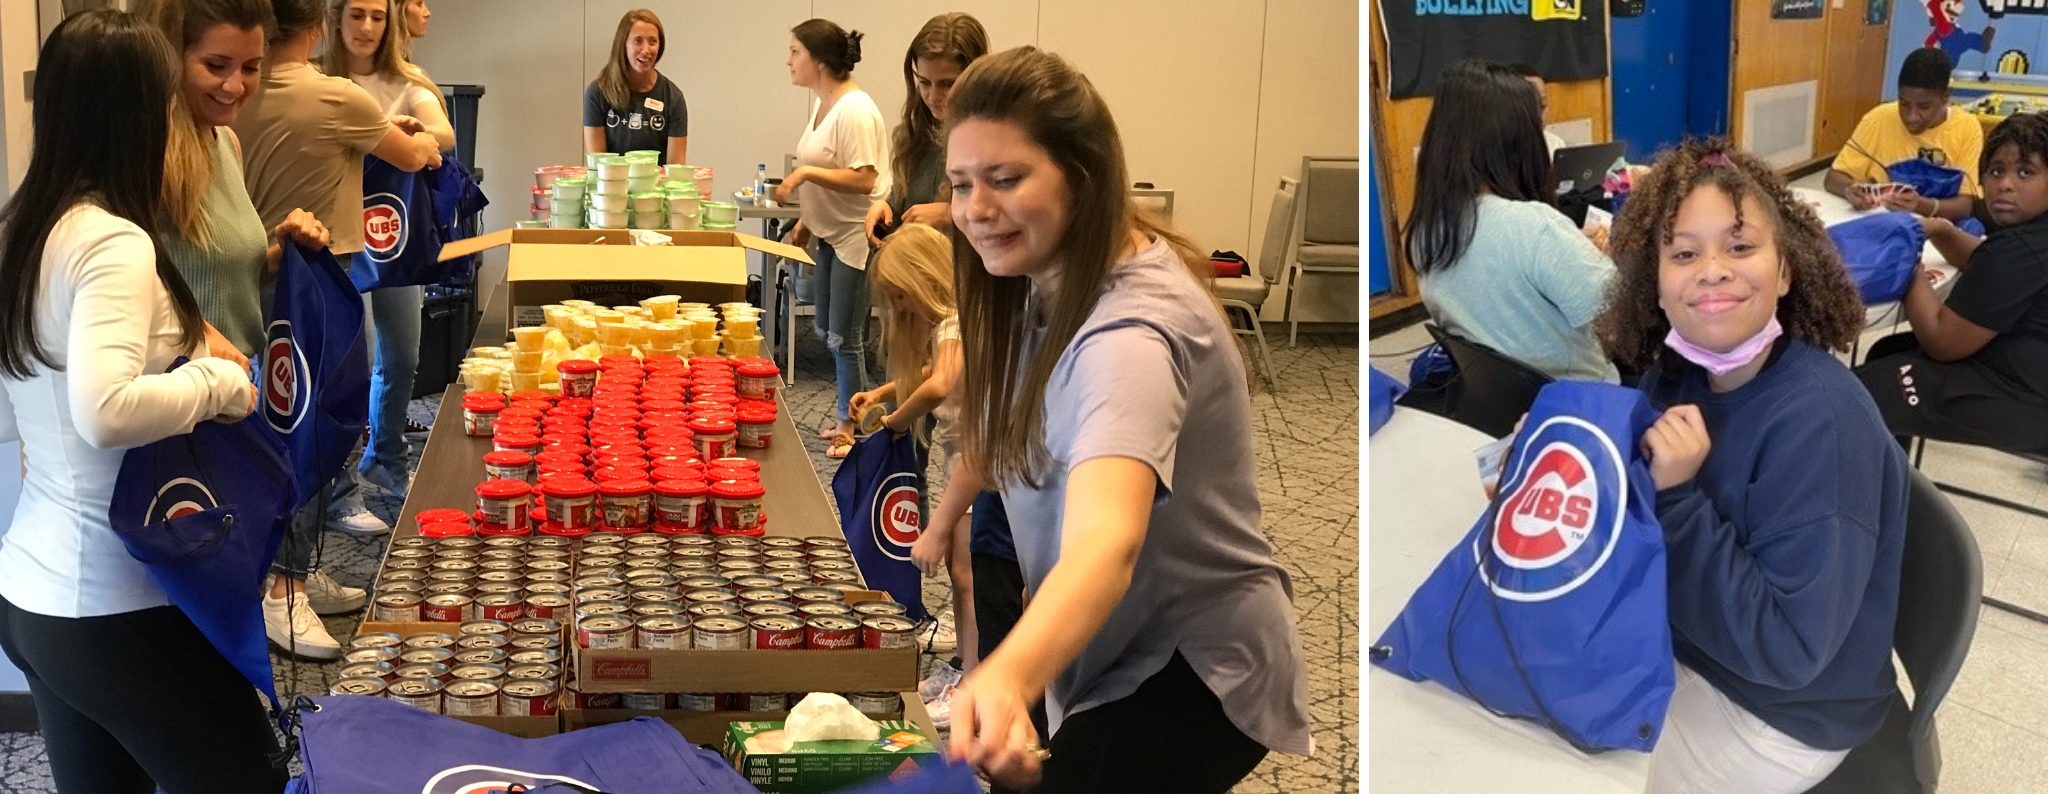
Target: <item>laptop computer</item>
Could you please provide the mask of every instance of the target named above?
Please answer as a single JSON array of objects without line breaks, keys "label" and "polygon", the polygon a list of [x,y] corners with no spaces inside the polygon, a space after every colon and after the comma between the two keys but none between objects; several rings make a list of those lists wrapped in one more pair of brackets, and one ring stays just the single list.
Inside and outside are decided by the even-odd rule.
[{"label": "laptop computer", "polygon": [[1561,148],[1555,152],[1552,172],[1556,179],[1557,194],[1561,195],[1599,185],[1608,173],[1625,164],[1626,144],[1620,141]]}]

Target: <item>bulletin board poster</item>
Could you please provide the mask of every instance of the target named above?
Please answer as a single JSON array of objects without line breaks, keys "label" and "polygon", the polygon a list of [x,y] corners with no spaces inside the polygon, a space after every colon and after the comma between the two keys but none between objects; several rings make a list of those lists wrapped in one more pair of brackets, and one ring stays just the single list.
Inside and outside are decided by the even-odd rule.
[{"label": "bulletin board poster", "polygon": [[1823,14],[1823,8],[1820,0],[1773,0],[1771,15],[1772,19],[1820,19]]},{"label": "bulletin board poster", "polygon": [[1534,67],[1549,82],[1602,78],[1608,74],[1606,0],[1380,0],[1379,7],[1387,38],[1391,98],[1433,95],[1445,69],[1461,60],[1478,57],[1501,63],[1522,63]]}]

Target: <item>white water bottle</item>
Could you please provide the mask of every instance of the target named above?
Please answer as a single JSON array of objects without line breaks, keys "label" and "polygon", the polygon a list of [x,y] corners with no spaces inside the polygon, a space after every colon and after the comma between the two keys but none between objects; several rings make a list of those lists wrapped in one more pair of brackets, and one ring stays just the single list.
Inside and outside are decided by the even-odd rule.
[{"label": "white water bottle", "polygon": [[767,206],[770,202],[770,197],[767,192],[766,183],[766,164],[758,164],[756,178],[753,184],[754,194],[758,205]]}]

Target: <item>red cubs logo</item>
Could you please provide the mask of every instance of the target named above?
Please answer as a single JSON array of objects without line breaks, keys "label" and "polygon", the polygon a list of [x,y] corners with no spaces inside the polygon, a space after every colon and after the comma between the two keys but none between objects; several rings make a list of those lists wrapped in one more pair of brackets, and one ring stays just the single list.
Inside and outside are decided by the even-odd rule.
[{"label": "red cubs logo", "polygon": [[1543,601],[1566,594],[1591,578],[1605,563],[1612,552],[1625,515],[1628,492],[1627,470],[1619,449],[1601,428],[1574,417],[1549,417],[1520,440],[1510,474],[1502,479],[1501,495],[1480,533],[1475,533],[1473,552],[1481,575],[1498,595],[1512,601]]},{"label": "red cubs logo", "polygon": [[917,477],[912,473],[900,472],[887,478],[877,492],[871,511],[871,524],[876,548],[888,557],[899,560],[910,560],[910,549],[921,533],[922,516],[919,500]]},{"label": "red cubs logo", "polygon": [[160,487],[148,506],[144,526],[152,525],[211,509],[218,506],[218,501],[205,485],[192,478],[173,478]]},{"label": "red cubs logo", "polygon": [[309,396],[312,390],[311,373],[302,349],[297,344],[292,323],[286,320],[276,320],[269,325],[263,357],[259,407],[266,422],[280,434],[289,434],[295,430],[308,412]]},{"label": "red cubs logo", "polygon": [[363,227],[365,250],[372,259],[379,262],[389,261],[403,250],[407,232],[404,216],[406,207],[403,201],[394,194],[380,193],[365,197],[365,207],[363,215]]},{"label": "red cubs logo", "polygon": [[514,791],[555,790],[598,791],[595,786],[577,779],[561,776],[521,771],[478,764],[461,766],[441,771],[430,778],[420,790],[420,794],[509,794]]}]

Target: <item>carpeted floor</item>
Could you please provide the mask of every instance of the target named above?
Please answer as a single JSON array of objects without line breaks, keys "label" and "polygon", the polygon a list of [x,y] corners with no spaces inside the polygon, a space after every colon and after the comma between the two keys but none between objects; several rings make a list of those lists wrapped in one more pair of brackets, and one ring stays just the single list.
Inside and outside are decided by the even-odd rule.
[{"label": "carpeted floor", "polygon": [[[1358,667],[1360,482],[1359,473],[1360,352],[1357,334],[1304,334],[1299,347],[1273,347],[1274,384],[1252,395],[1265,526],[1280,562],[1293,578],[1298,621],[1308,661],[1316,753],[1311,757],[1272,755],[1237,790],[1241,792],[1358,792]],[[796,385],[786,392],[786,401],[822,479],[837,469],[812,431],[825,422],[832,399],[832,362],[817,339],[805,335],[800,343]],[[39,735],[0,733],[0,794],[42,794],[55,791]],[[323,535],[322,565],[343,584],[365,586],[385,546],[382,538],[360,539],[330,531]],[[335,677],[339,665],[295,661],[273,653],[280,693],[324,694]],[[928,581],[925,595],[936,613],[950,601],[944,581]],[[328,618],[327,628],[344,643],[362,616]],[[390,521],[400,508],[399,499],[380,496],[371,498],[372,509]],[[439,400],[423,398],[410,407],[414,420],[431,422]],[[1270,340],[1285,338],[1270,325]]]}]

